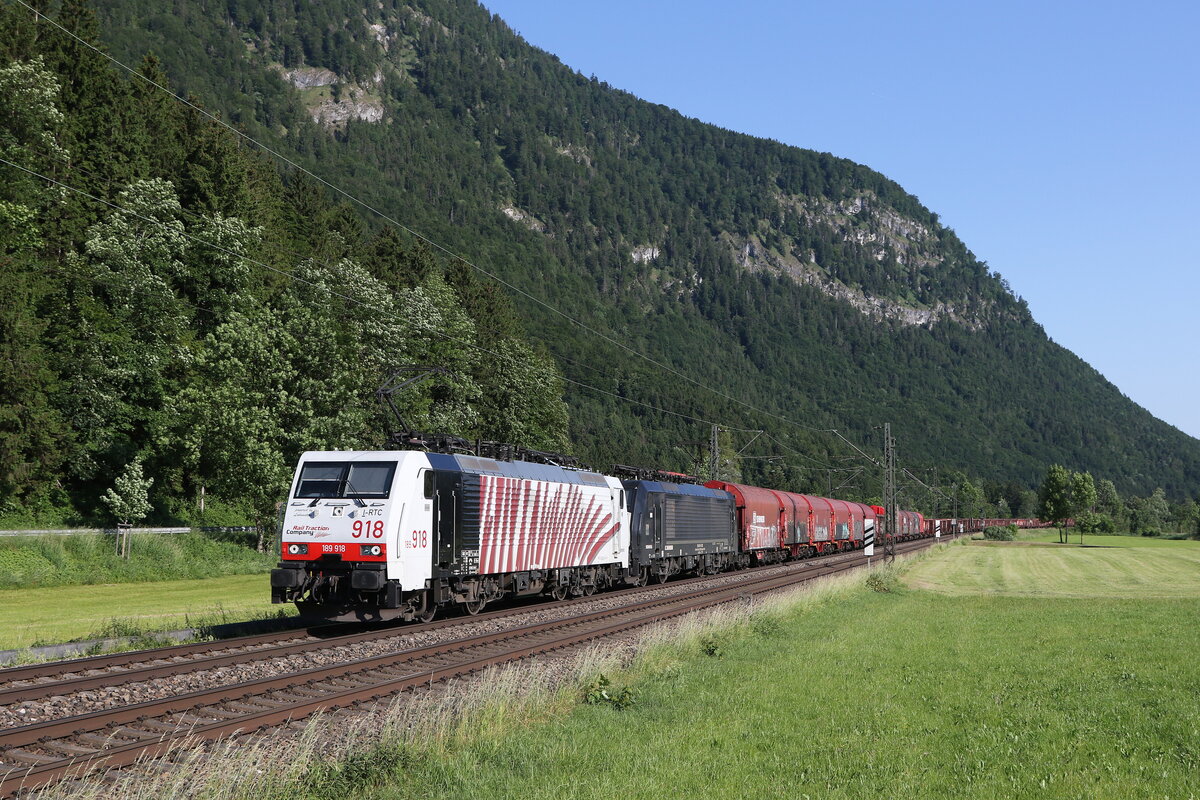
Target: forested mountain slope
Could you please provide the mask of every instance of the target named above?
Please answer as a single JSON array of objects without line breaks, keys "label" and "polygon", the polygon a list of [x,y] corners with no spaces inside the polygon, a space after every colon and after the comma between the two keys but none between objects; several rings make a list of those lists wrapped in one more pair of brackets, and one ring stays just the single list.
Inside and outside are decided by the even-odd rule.
[{"label": "forested mountain slope", "polygon": [[[1138,408],[1087,364],[1048,339],[1023,302],[919,201],[882,175],[851,161],[715,128],[580,75],[526,42],[475,2],[448,0],[373,3],[234,0],[96,0],[100,38],[118,59],[136,65],[152,50],[173,88],[220,112],[226,120],[377,209],[508,281],[520,325],[499,312],[515,342],[523,333],[550,349],[564,375],[573,450],[600,465],[616,461],[688,469],[713,420],[734,428],[768,430],[746,454],[785,454],[785,461],[741,461],[743,475],[784,487],[826,491],[846,474],[822,471],[854,451],[822,429],[837,428],[855,442],[878,449],[877,425],[892,421],[905,463],[1033,484],[1051,461],[1111,478],[1125,491],[1191,494],[1200,482],[1200,443]],[[405,253],[417,252],[411,238],[357,205],[335,209],[323,198],[321,214],[293,213],[286,241],[323,249],[331,232],[354,244],[386,241]],[[256,202],[268,206],[320,195],[289,166],[273,178],[241,147],[236,150],[260,169],[250,181]],[[93,189],[108,198],[135,172],[119,141],[81,166],[106,173],[111,182]],[[146,96],[143,106],[118,110],[154,129],[177,102]],[[491,280],[448,259],[463,297],[486,294]],[[176,164],[184,187],[213,177],[189,155]],[[60,12],[65,25],[87,17],[72,0]],[[871,495],[879,488],[863,478],[844,493]],[[753,434],[733,433],[725,443],[741,449]],[[336,225],[308,225],[331,216]]]},{"label": "forested mountain slope", "polygon": [[[221,524],[271,518],[302,450],[383,446],[386,418],[373,394],[399,364],[435,364],[450,370],[395,398],[407,421],[419,427],[559,448],[567,446],[562,381],[548,355],[528,343],[506,297],[461,265],[438,260],[421,247],[405,245],[389,230],[370,236],[353,212],[332,202],[310,181],[281,179],[274,164],[239,146],[235,135],[142,81],[131,81],[90,45],[97,34],[90,9],[68,2],[60,18],[80,39],[0,5],[0,359],[0,520],[8,526],[113,522],[105,495],[120,474],[150,479],[151,521]],[[158,84],[167,80],[149,59],[140,68]]]},{"label": "forested mountain slope", "polygon": [[[893,420],[910,464],[944,463],[987,477],[1036,481],[1050,461],[1112,477],[1127,490],[1191,492],[1200,480],[1200,443],[1145,413],[1076,356],[1049,341],[1021,301],[931,212],[892,181],[853,162],[719,129],[588,79],[514,35],[504,22],[469,0],[402,2],[119,2],[102,0],[103,35],[122,58],[160,52],[174,81],[217,105],[246,129],[275,135],[321,174],[572,316],[689,376],[768,411],[814,427],[839,427],[860,442],[882,421]],[[827,436],[807,433],[696,388],[518,297],[531,333],[562,358],[566,376],[673,410],[746,428],[766,428],[819,459],[847,452]],[[704,428],[581,389],[571,388],[572,438],[584,455],[689,467],[675,447],[704,437]]]}]

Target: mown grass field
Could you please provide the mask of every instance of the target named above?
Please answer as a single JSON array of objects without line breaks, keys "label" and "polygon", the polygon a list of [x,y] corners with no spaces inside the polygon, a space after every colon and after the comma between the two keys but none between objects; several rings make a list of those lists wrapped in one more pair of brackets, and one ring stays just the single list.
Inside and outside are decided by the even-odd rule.
[{"label": "mown grass field", "polygon": [[293,607],[273,606],[270,602],[269,580],[263,574],[195,580],[0,590],[0,650],[149,631],[159,631],[261,618],[274,615],[281,607],[293,614]]},{"label": "mown grass field", "polygon": [[[1194,581],[1195,553],[1186,546],[1122,550],[1123,561],[1108,559],[1108,549],[950,546],[907,568],[886,593],[860,588],[796,610],[723,629],[647,655],[635,671],[615,678],[615,686],[632,685],[636,701],[627,709],[585,704],[547,720],[493,719],[473,736],[429,748],[411,746],[392,761],[391,779],[370,796],[381,799],[543,796],[574,799],[690,797],[705,798],[1184,798],[1200,796],[1200,602]],[[913,588],[933,583],[952,587],[953,592]],[[1115,581],[1136,598],[1118,596]]]},{"label": "mown grass field", "polygon": [[986,594],[1037,597],[1091,598],[1200,598],[1200,542],[1163,540],[1120,536],[1085,537],[1085,545],[1022,546],[1022,542],[975,542],[942,550],[913,569],[905,579],[910,586],[953,595]]},{"label": "mown grass field", "polygon": [[[1127,534],[1090,534],[1083,534],[1083,547],[1146,547],[1155,548],[1162,547],[1193,546],[1200,544],[1197,540],[1171,539],[1160,537],[1146,537]],[[1033,529],[1019,532],[1017,541],[1059,544],[1059,535],[1057,529]],[[1080,535],[1077,531],[1071,530],[1067,545],[1080,546]]]}]

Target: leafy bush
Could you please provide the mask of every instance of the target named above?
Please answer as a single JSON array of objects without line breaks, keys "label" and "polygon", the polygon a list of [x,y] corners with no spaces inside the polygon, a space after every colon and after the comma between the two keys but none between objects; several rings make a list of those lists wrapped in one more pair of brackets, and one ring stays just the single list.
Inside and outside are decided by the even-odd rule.
[{"label": "leafy bush", "polygon": [[876,592],[885,593],[891,593],[897,588],[898,582],[894,569],[879,569],[871,572],[867,577],[864,584],[870,589]]},{"label": "leafy bush", "polygon": [[254,512],[246,503],[230,502],[211,495],[207,498],[205,512],[199,511],[193,498],[181,499],[174,499],[166,506],[166,517],[181,526],[204,527],[240,527],[254,524]]},{"label": "leafy bush", "polygon": [[73,511],[66,493],[57,487],[53,486],[19,500],[13,496],[0,503],[0,530],[47,529],[70,527],[81,522],[79,515]]},{"label": "leafy bush", "polygon": [[1076,518],[1076,526],[1081,533],[1116,533],[1116,528],[1115,522],[1109,514],[1092,512],[1084,512]]},{"label": "leafy bush", "polygon": [[587,686],[584,693],[584,703],[591,705],[609,705],[618,710],[625,710],[636,702],[634,690],[627,686],[617,691],[611,682],[605,675],[601,674],[598,678]]},{"label": "leafy bush", "polygon": [[1018,529],[1014,524],[1009,526],[989,526],[984,529],[983,535],[986,540],[999,541],[1014,541]]}]

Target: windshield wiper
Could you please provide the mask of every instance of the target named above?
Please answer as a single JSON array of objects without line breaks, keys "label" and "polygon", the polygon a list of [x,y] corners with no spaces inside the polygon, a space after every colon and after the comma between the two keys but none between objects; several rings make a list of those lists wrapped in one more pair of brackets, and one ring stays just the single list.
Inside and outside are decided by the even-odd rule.
[{"label": "windshield wiper", "polygon": [[346,488],[349,492],[343,493],[343,497],[348,497],[354,501],[360,507],[364,507],[367,505],[360,496],[349,497],[349,494],[359,495],[359,494],[347,476],[346,484]]}]

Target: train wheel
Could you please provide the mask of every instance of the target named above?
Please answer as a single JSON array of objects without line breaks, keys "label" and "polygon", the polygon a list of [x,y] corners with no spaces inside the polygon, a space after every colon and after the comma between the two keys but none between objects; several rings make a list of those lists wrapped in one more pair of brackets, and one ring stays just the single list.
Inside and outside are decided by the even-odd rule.
[{"label": "train wheel", "polygon": [[487,604],[487,600],[482,598],[476,601],[467,601],[463,604],[468,614],[473,616],[479,614]]},{"label": "train wheel", "polygon": [[415,620],[425,623],[431,622],[437,614],[438,608],[432,597],[432,593],[427,591],[425,597],[425,604],[423,609],[418,611],[415,616]]},{"label": "train wheel", "polygon": [[647,585],[649,581],[649,567],[643,567],[633,585],[636,587],[643,587]]},{"label": "train wheel", "polygon": [[553,587],[551,591],[551,595],[554,600],[559,601],[565,600],[567,598],[569,591],[569,586],[562,584],[560,584]]},{"label": "train wheel", "polygon": [[593,583],[582,586],[583,596],[591,596],[595,594],[597,586]]}]

